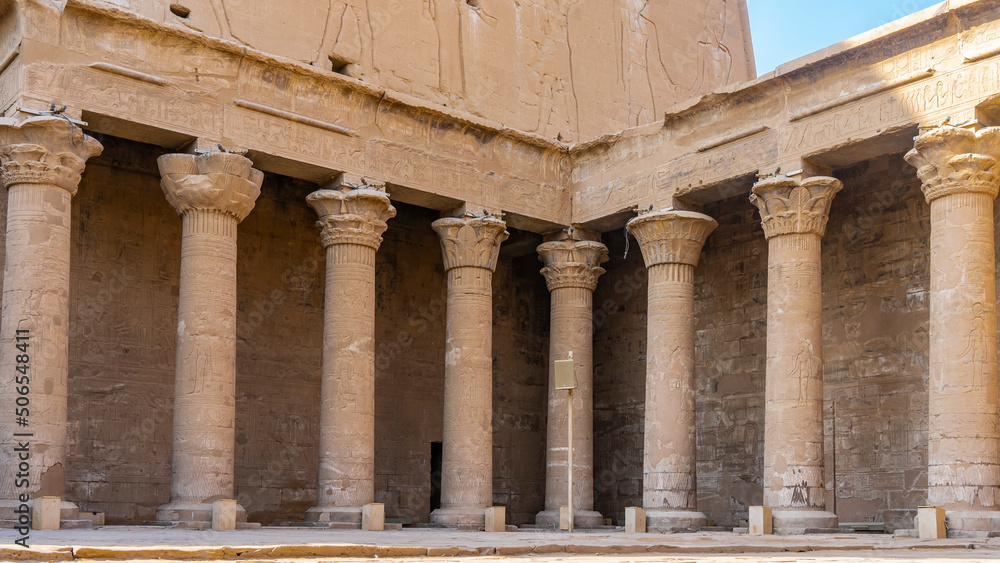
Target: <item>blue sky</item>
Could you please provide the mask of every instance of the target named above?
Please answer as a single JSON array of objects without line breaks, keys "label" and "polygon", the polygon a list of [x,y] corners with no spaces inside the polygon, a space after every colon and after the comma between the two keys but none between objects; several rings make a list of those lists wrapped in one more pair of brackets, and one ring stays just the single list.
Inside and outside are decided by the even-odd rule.
[{"label": "blue sky", "polygon": [[776,66],[829,46],[904,16],[938,4],[941,0],[747,0],[758,76],[773,70]]}]

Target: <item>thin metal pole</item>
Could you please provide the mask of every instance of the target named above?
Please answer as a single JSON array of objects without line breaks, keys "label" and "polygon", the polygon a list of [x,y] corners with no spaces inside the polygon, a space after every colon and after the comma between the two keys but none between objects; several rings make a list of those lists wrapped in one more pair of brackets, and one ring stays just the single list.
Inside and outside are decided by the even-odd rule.
[{"label": "thin metal pole", "polygon": [[569,389],[569,402],[568,409],[569,413],[568,426],[568,448],[567,452],[568,460],[568,531],[573,533],[574,523],[573,482],[573,410],[573,388]]}]

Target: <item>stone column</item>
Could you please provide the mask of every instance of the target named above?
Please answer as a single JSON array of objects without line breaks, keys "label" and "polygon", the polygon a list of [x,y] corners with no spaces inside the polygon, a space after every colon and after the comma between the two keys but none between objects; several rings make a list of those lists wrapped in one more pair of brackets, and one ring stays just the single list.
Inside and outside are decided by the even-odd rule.
[{"label": "stone column", "polygon": [[761,181],[753,187],[750,201],[758,207],[769,246],[768,265],[764,469],[764,502],[772,509],[774,529],[779,532],[807,529],[837,528],[837,516],[825,510],[822,325],[821,245],[834,195],[843,187],[840,181],[829,177],[813,177],[800,182],[790,178],[780,177]]},{"label": "stone column", "polygon": [[[157,508],[156,520],[211,522],[211,503],[216,499],[234,499],[235,403],[236,355],[236,288],[237,226],[251,211],[259,194],[263,174],[252,167],[252,161],[239,155],[216,152],[198,155],[186,154],[165,154],[157,160],[162,177],[161,186],[168,201],[183,220],[182,252],[179,292],[174,401],[172,466],[170,503]],[[246,521],[245,509],[238,506],[238,520]]]},{"label": "stone column", "polygon": [[361,506],[375,501],[374,481],[375,381],[374,347],[376,294],[375,287],[375,258],[389,219],[397,214],[384,190],[373,187],[342,184],[338,189],[323,189],[310,194],[306,199],[320,216],[321,240],[327,251],[323,359],[321,392],[319,468],[316,506],[308,510],[306,517],[308,521],[361,523]]},{"label": "stone column", "polygon": [[977,131],[943,126],[920,135],[905,159],[917,169],[931,214],[930,254],[930,287],[928,481],[928,504],[946,509],[949,536],[979,532],[1000,532],[1000,424],[996,335],[996,302],[993,204],[1000,182],[1000,128],[988,128]]},{"label": "stone column", "polygon": [[485,509],[492,505],[492,275],[497,263],[500,245],[508,237],[504,221],[495,216],[477,217],[467,215],[459,218],[442,218],[431,224],[440,237],[447,280],[447,293],[444,410],[442,457],[441,507],[430,514],[432,522],[450,525],[484,525]]},{"label": "stone column", "polygon": [[573,413],[574,522],[577,527],[585,528],[603,525],[603,517],[593,509],[593,389],[592,382],[593,360],[593,295],[599,276],[606,271],[599,265],[608,259],[608,250],[600,241],[600,234],[572,228],[548,236],[537,249],[545,266],[540,272],[545,276],[551,299],[550,326],[546,471],[545,510],[537,514],[535,524],[550,528],[559,528],[560,506],[568,505],[567,472],[568,391],[555,389],[554,360],[567,359],[569,351],[573,353],[575,383]]},{"label": "stone column", "polygon": [[[19,123],[9,119],[0,120],[0,180],[9,192],[0,335],[0,370],[4,382],[0,391],[0,520],[12,520],[20,493],[30,497],[55,496],[62,498],[61,511],[62,520],[75,520],[78,514],[76,505],[66,501],[65,473],[67,424],[67,396],[71,234],[71,200],[77,191],[87,159],[100,153],[102,145],[62,118],[36,117]],[[26,476],[18,477],[21,452],[16,448],[26,442],[29,469]],[[14,410],[26,402],[23,418]]]},{"label": "stone column", "polygon": [[689,211],[662,211],[642,215],[631,220],[626,227],[640,245],[648,272],[647,353],[644,444],[643,506],[646,510],[648,529],[655,531],[672,531],[706,526],[706,516],[697,510],[696,465],[694,273],[704,242],[718,224],[712,217]]}]

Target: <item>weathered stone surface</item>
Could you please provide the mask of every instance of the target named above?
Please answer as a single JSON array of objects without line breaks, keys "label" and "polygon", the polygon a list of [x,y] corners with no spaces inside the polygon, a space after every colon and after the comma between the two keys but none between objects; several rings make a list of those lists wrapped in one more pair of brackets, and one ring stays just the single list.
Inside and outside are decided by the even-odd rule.
[{"label": "weathered stone surface", "polygon": [[916,507],[927,503],[927,368],[928,364],[929,212],[914,170],[899,153],[874,159],[837,172],[845,187],[836,197],[823,243],[824,373],[827,499],[835,492],[837,512],[843,522],[882,521],[889,528],[912,528]]},{"label": "weathered stone surface", "polygon": [[[0,519],[11,520],[20,494],[32,497],[66,497],[67,389],[69,345],[71,229],[72,204],[86,161],[101,152],[101,144],[64,120],[52,117],[39,117],[20,122],[10,119],[0,120],[0,177],[7,199],[2,320],[0,324],[0,365],[7,380],[0,388],[0,400],[7,406],[0,417],[0,444],[7,453],[0,458]],[[66,502],[67,519],[75,519],[75,504]],[[19,471],[20,462],[27,462],[27,471]],[[18,453],[19,444],[30,444]]]},{"label": "weathered stone surface", "polygon": [[833,197],[843,186],[838,179],[827,177],[814,177],[801,181],[780,177],[761,181],[754,185],[750,199],[758,208],[769,247],[768,258],[766,404],[764,450],[764,504],[773,510],[773,523],[776,531],[803,528],[836,528],[836,516],[825,511],[823,386],[821,238],[825,232]]},{"label": "weathered stone surface", "polygon": [[447,332],[445,350],[445,371],[443,449],[441,487],[441,507],[431,513],[432,521],[448,525],[483,524],[484,510],[492,504],[492,275],[499,256],[500,245],[508,236],[504,221],[493,216],[438,219],[432,225],[440,238],[445,271],[447,276]]},{"label": "weathered stone surface", "polygon": [[[331,223],[328,228],[369,249],[385,239],[369,274],[376,316],[358,356],[375,358],[373,407],[350,421],[375,430],[359,455],[366,477],[345,489],[385,504],[387,516],[426,522],[434,502],[436,442],[454,443],[445,375],[456,364],[447,356],[446,281],[459,269],[480,280],[475,301],[476,353],[477,414],[474,482],[476,509],[503,504],[512,523],[531,523],[547,505],[546,469],[547,367],[559,339],[557,293],[593,291],[594,506],[618,522],[642,497],[646,370],[657,346],[645,329],[654,318],[646,269],[618,231],[637,208],[703,211],[721,223],[691,273],[697,471],[698,509],[717,523],[737,525],[772,489],[775,400],[773,340],[806,344],[824,355],[784,350],[810,366],[804,402],[783,425],[809,434],[805,491],[846,521],[881,520],[889,527],[911,526],[914,508],[931,500],[946,507],[955,533],[979,534],[996,528],[997,459],[996,341],[969,337],[993,332],[996,234],[988,200],[995,191],[994,134],[966,128],[1000,124],[997,0],[951,2],[779,68],[773,75],[738,85],[743,2],[698,0],[689,11],[655,3],[607,6],[595,0],[394,4],[294,0],[288,5],[251,6],[241,0],[27,2],[0,12],[0,103],[9,117],[59,101],[104,144],[118,147],[80,180],[75,161],[13,150],[4,176],[32,185],[34,159],[62,171],[49,192],[67,204],[78,181],[86,184],[63,224],[75,237],[63,276],[29,276],[36,289],[58,280],[68,291],[68,376],[41,391],[37,405],[66,402],[67,416],[48,419],[53,436],[66,432],[64,453],[47,437],[35,444],[49,468],[36,487],[45,491],[66,472],[65,498],[107,513],[111,524],[145,520],[170,497],[170,417],[186,418],[169,376],[187,370],[177,332],[184,233],[169,206],[192,218],[206,205],[242,223],[239,243],[231,244],[234,329],[234,414],[209,404],[201,414],[233,427],[234,445],[211,449],[231,459],[231,495],[261,522],[299,518],[323,496],[321,451],[324,299],[324,254],[305,195],[345,174],[390,184],[401,232],[376,233],[375,223]],[[535,272],[539,235],[568,227],[598,231],[613,254],[595,291],[596,269]],[[837,177],[848,186],[832,205],[788,192],[763,209],[768,243],[758,232],[746,196],[755,173]],[[431,222],[443,215],[503,213],[513,241],[447,254],[443,269]],[[268,193],[260,198],[226,174],[249,168],[238,154],[204,170],[179,163],[166,202],[156,194],[156,157],[217,149],[220,142],[270,173]],[[766,246],[799,230],[821,235],[829,212],[828,234],[810,248],[810,291],[795,277],[769,271]],[[808,339],[769,327],[765,309],[787,309],[766,287],[810,296]],[[775,510],[779,530],[832,524],[832,516]],[[23,270],[8,254],[18,235],[8,232],[4,307]],[[15,189],[0,195],[0,213],[8,225],[19,222]],[[905,170],[902,152],[917,144],[917,169]],[[794,265],[772,249],[771,262]],[[577,307],[572,325],[589,323]],[[561,285],[581,277],[586,287]]]},{"label": "weathered stone surface", "polygon": [[[1000,187],[1000,128],[986,128],[976,131],[945,126],[928,131],[916,139],[915,148],[904,158],[917,169],[930,210],[930,353],[928,457],[928,503],[950,510],[951,528],[965,532],[979,528],[977,524],[961,523],[962,511],[1000,510],[1000,402],[997,371],[995,230],[992,205]],[[984,531],[993,531],[993,525],[983,521]]]},{"label": "weathered stone surface", "polygon": [[306,198],[320,217],[321,239],[327,250],[324,337],[324,359],[320,414],[320,447],[316,505],[305,514],[309,521],[364,522],[361,507],[374,503],[375,457],[375,256],[390,218],[396,214],[384,189],[342,182],[338,189],[325,189],[314,192]]},{"label": "weathered stone surface", "polygon": [[[223,38],[256,50],[313,65],[432,102],[463,110],[522,130],[567,140],[583,139],[660,119],[664,109],[691,96],[754,77],[745,1],[697,0],[680,13],[656,2],[611,6],[595,0],[546,2],[535,0],[519,5],[492,0],[471,3],[434,0],[420,4],[396,4],[386,1],[366,3],[355,0],[301,0],[279,5],[257,5],[238,0],[224,0],[216,4],[204,0],[154,1],[127,0],[116,2],[130,11],[171,26],[182,26],[206,36]],[[184,18],[168,8],[172,5],[185,7]],[[618,81],[602,80],[606,75],[617,75]]]},{"label": "weathered stone surface", "polygon": [[211,528],[214,530],[235,530],[237,523],[237,505],[235,499],[220,499],[212,502],[212,524]]},{"label": "weathered stone surface", "polygon": [[696,464],[694,274],[705,240],[718,224],[710,217],[699,213],[673,210],[647,213],[629,221],[628,230],[638,240],[648,271],[647,360],[646,367],[643,499],[648,528],[655,530],[679,528],[697,528],[706,524],[706,517],[697,511]]},{"label": "weathered stone surface", "polygon": [[632,239],[626,258],[626,238],[620,230],[602,235],[602,240],[609,249],[609,261],[602,266],[607,270],[594,293],[594,397],[595,401],[594,424],[594,473],[595,509],[620,525],[624,523],[626,507],[643,505],[643,449],[647,331],[646,319],[647,305],[647,272],[641,251]]},{"label": "weathered stone surface", "polygon": [[157,519],[167,521],[212,521],[212,501],[234,498],[234,478],[236,414],[236,352],[237,226],[254,207],[264,174],[252,168],[252,163],[240,155],[217,152],[199,155],[167,154],[157,159],[167,200],[182,219],[183,227],[179,288],[173,423],[174,429],[170,502],[157,509]]},{"label": "weathered stone surface", "polygon": [[535,519],[538,525],[554,528],[560,527],[560,507],[568,504],[567,462],[568,436],[568,391],[556,389],[554,361],[566,359],[571,353],[574,364],[573,417],[573,506],[575,528],[584,528],[604,524],[601,515],[593,510],[593,393],[592,376],[593,316],[592,297],[600,276],[605,270],[599,266],[607,259],[607,248],[597,240],[598,234],[569,228],[551,235],[537,250],[546,267],[541,270],[551,294],[548,391],[545,508]]},{"label": "weathered stone surface", "polygon": [[[163,151],[110,138],[109,148],[86,173],[73,214],[81,236],[74,235],[71,302],[70,419],[68,475],[70,496],[85,500],[84,508],[105,511],[109,525],[153,520],[156,507],[169,500],[171,424],[181,224],[161,193],[155,159]],[[312,184],[268,175],[252,213],[239,226],[237,276],[237,337],[236,497],[254,522],[296,519],[316,503],[325,252],[306,196],[317,188]],[[376,501],[385,503],[387,517],[428,521],[432,481],[430,442],[441,442],[444,369],[445,299],[440,242],[429,225],[438,214],[403,204],[376,257]],[[543,505],[549,291],[538,269],[538,256],[528,248],[524,256],[499,258],[494,280],[495,370],[508,376],[496,379],[493,391],[494,504],[506,504],[509,523],[531,523]],[[113,367],[105,359],[121,355]],[[122,170],[122,161],[136,164]]]},{"label": "weathered stone surface", "polygon": [[758,172],[796,172],[806,161],[824,168],[842,168],[884,154],[910,150],[917,125],[938,124],[949,118],[956,124],[983,117],[989,125],[997,124],[995,94],[1000,86],[993,48],[998,26],[992,1],[952,2],[899,23],[892,24],[788,64],[754,82],[725,92],[680,104],[670,109],[662,127],[649,126],[607,139],[607,143],[589,143],[574,147],[574,222],[588,227],[619,226],[625,221],[612,215],[638,206],[660,208],[693,202],[703,204],[731,197],[746,189],[746,181]]},{"label": "weathered stone surface", "polygon": [[[897,152],[836,172],[846,185],[834,201],[823,243],[823,324],[827,507],[836,482],[837,512],[843,522],[884,521],[888,527],[911,527],[916,506],[926,503],[927,311],[929,213],[913,168]],[[762,504],[767,266],[767,241],[754,221],[759,214],[743,195],[705,206],[704,211],[721,223],[707,241],[695,275],[696,359],[699,509],[718,524],[736,526],[748,517],[748,506]],[[595,295],[595,491],[597,508],[622,523],[626,505],[641,502],[641,474],[633,471],[641,462],[641,428],[644,387],[646,293],[645,270],[633,239],[626,261],[624,238],[617,232],[603,235],[612,255]]]}]

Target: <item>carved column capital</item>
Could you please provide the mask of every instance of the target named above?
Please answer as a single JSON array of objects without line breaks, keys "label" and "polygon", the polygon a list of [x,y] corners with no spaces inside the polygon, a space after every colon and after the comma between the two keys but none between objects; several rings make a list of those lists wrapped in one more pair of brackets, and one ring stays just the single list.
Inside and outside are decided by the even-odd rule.
[{"label": "carved column capital", "polygon": [[1000,157],[1000,128],[994,127],[984,128],[978,131],[948,126],[944,126],[925,132],[916,139],[914,148],[905,155],[905,160],[917,169],[925,197],[929,203],[938,198],[957,193],[985,193],[992,199],[997,196],[1000,185],[1000,167],[997,162]]},{"label": "carved column capital", "polygon": [[506,225],[504,221],[495,216],[475,217],[443,218],[432,223],[432,227],[438,234],[441,241],[445,270],[463,267],[475,267],[495,270],[501,244],[509,235],[505,229]]},{"label": "carved column capital", "polygon": [[40,184],[53,185],[66,190],[73,196],[77,191],[86,160],[101,153],[103,147],[97,140],[84,134],[80,129],[63,119],[55,117],[36,117],[20,122],[0,118],[0,180],[7,188],[19,184]]},{"label": "carved column capital", "polygon": [[251,212],[260,193],[263,173],[252,167],[252,161],[240,155],[221,152],[213,152],[198,155],[177,153],[162,155],[156,160],[161,174],[161,187],[169,203],[182,218],[188,211],[195,210],[215,211],[233,216],[239,223]]},{"label": "carved column capital", "polygon": [[825,232],[833,197],[844,186],[841,181],[831,177],[817,176],[801,181],[786,177],[772,178],[754,184],[749,200],[758,207],[762,220],[762,226],[767,239],[788,234],[815,234],[822,237]]},{"label": "carved column capital", "polygon": [[382,241],[382,235],[387,228],[387,220],[395,217],[396,211],[384,190],[376,187],[359,187],[343,183],[338,189],[321,189],[308,195],[306,199],[320,217],[316,224],[321,230],[321,239],[324,246],[328,247],[335,244],[356,244],[378,249]]},{"label": "carved column capital", "polygon": [[608,248],[597,240],[597,234],[575,229],[566,229],[547,239],[551,239],[537,247],[539,258],[546,266],[539,271],[545,277],[549,291],[567,287],[577,287],[594,291],[597,286],[598,278],[606,271],[599,265],[608,260]]},{"label": "carved column capital", "polygon": [[697,266],[702,248],[707,237],[719,225],[714,219],[701,213],[677,210],[650,212],[634,218],[627,223],[627,229],[639,242],[647,268],[660,264],[677,263]]}]

